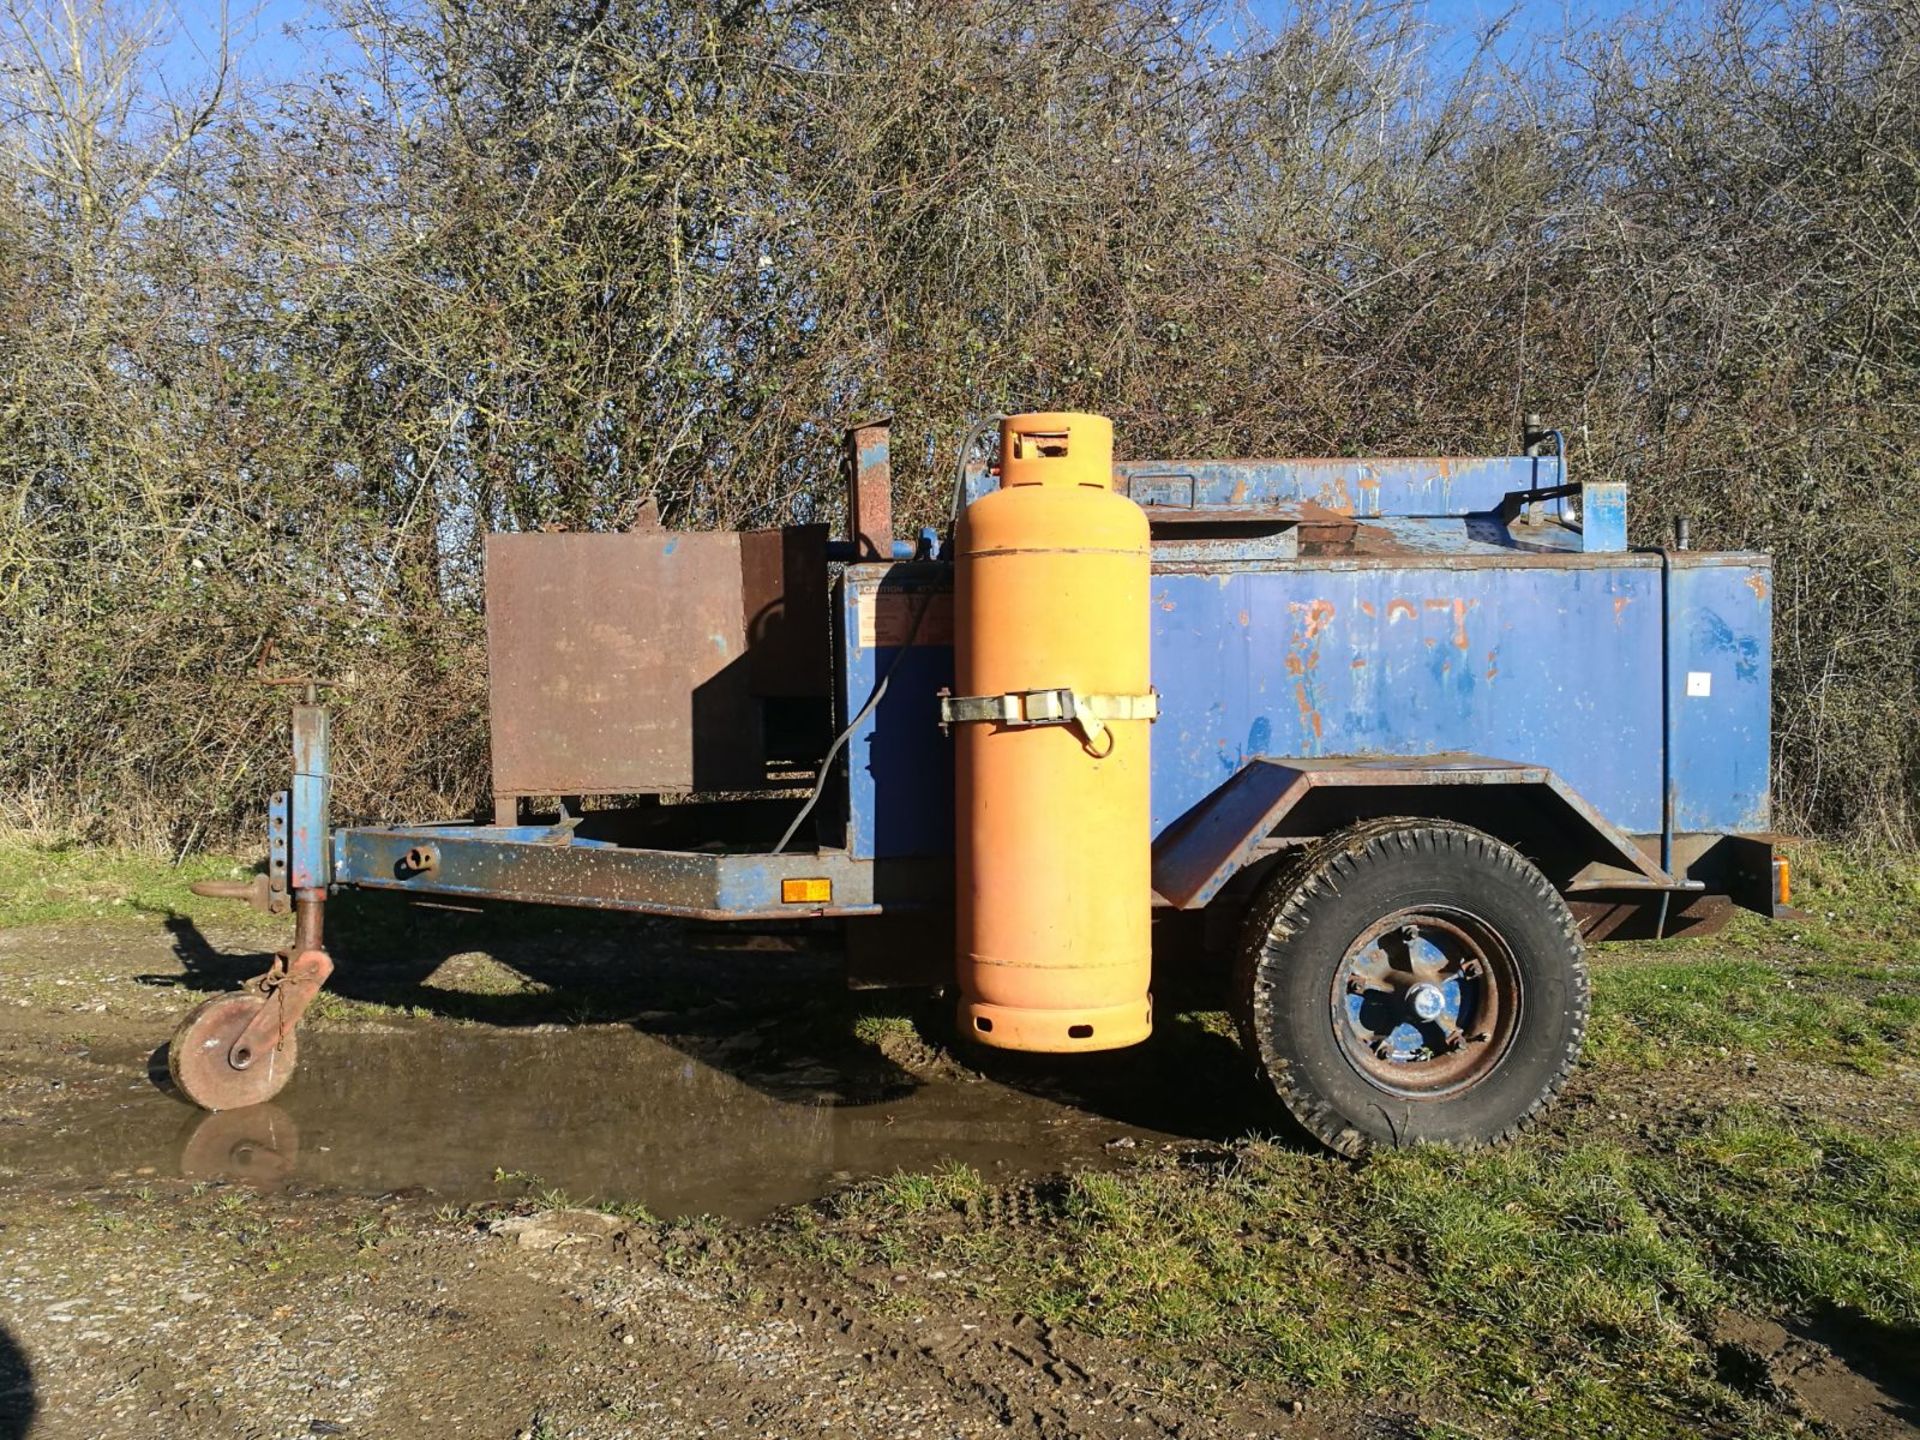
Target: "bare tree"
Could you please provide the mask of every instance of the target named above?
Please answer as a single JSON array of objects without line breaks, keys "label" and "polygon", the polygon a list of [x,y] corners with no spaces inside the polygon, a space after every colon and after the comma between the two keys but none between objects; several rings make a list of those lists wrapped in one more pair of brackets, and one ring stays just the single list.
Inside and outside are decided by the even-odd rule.
[{"label": "bare tree", "polygon": [[1526,409],[1550,410],[1576,438],[1575,464],[1632,482],[1642,535],[1685,513],[1706,542],[1775,550],[1777,787],[1790,823],[1911,840],[1920,775],[1920,533],[1901,499],[1915,467],[1905,436],[1920,395],[1920,33],[1899,0],[1611,20],[1501,66],[1490,47],[1436,68],[1420,9],[1402,0],[1315,0],[1278,32],[1250,30],[1231,11],[1130,0],[602,5],[585,0],[340,0],[335,19],[360,58],[277,95],[242,98],[223,47],[194,86],[158,87],[155,17],[94,0],[0,1],[0,600],[0,815],[50,829],[182,846],[245,824],[280,745],[254,666],[356,675],[339,732],[342,806],[368,815],[463,809],[485,785],[477,579],[481,538],[492,527],[615,527],[649,498],[678,526],[833,516],[833,432],[848,417],[893,412],[905,505],[932,517],[954,438],[981,411],[1053,404],[1106,410],[1133,454],[1499,450]]}]

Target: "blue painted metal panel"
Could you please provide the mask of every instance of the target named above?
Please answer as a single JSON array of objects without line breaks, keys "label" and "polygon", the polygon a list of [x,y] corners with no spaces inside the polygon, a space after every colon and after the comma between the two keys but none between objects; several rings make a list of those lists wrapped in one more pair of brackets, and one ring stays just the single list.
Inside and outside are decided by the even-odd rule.
[{"label": "blue painted metal panel", "polygon": [[[1535,457],[1422,457],[1197,461],[1126,461],[1114,465],[1116,486],[1142,502],[1206,508],[1237,508],[1313,504],[1346,516],[1464,516],[1497,510],[1507,494],[1564,484],[1564,467],[1556,456]],[[998,480],[979,467],[969,473],[966,485],[969,501],[996,487]]]},{"label": "blue painted metal panel", "polygon": [[291,887],[296,891],[324,888],[329,883],[329,852],[330,752],[328,711],[320,705],[298,705],[293,708],[293,775],[290,796],[290,836],[288,850]]},{"label": "blue painted metal panel", "polygon": [[1581,486],[1582,549],[1587,552],[1618,552],[1627,549],[1627,486],[1620,482],[1588,482]]},{"label": "blue painted metal panel", "polygon": [[857,859],[942,855],[952,852],[953,798],[951,742],[939,727],[938,692],[952,683],[952,569],[950,565],[919,563],[850,567],[843,575],[836,623],[843,651],[838,669],[840,714],[849,719],[861,711],[882,679],[889,676],[886,694],[848,741],[848,850]]},{"label": "blue painted metal panel", "polygon": [[[1661,569],[1657,556],[1557,557],[1511,552],[1506,562],[1467,565],[1414,555],[1403,562],[1188,563],[1156,571],[1153,584],[1153,668],[1163,713],[1154,729],[1153,822],[1156,836],[1256,756],[1411,755],[1466,750],[1551,769],[1617,828],[1640,835],[1660,830],[1662,783]],[[1768,697],[1766,605],[1754,586],[1764,567],[1677,562],[1676,626],[1684,642],[1675,672],[1677,821],[1682,830],[1749,832],[1766,828]],[[849,804],[852,853],[861,857],[943,854],[951,840],[951,755],[934,721],[935,693],[951,679],[950,622],[942,609],[896,677],[876,716],[854,736]],[[875,594],[878,566],[842,596],[849,646],[842,704],[855,711],[899,652],[896,644],[859,645],[859,596]],[[1686,669],[1712,671],[1715,700],[1686,711]],[[877,637],[898,640],[903,588]],[[918,566],[916,585],[944,584],[944,571]]]},{"label": "blue painted metal panel", "polygon": [[1652,558],[1621,556],[1618,564],[1516,562],[1467,568],[1415,562],[1366,568],[1328,564],[1232,572],[1160,574],[1153,581],[1153,665],[1163,711],[1154,732],[1153,811],[1156,835],[1256,756],[1409,755],[1465,750],[1552,769],[1618,827],[1642,833],[1658,828],[1661,782],[1660,569]]},{"label": "blue painted metal panel", "polygon": [[1671,636],[1673,652],[1668,698],[1672,707],[1676,830],[1756,832],[1770,829],[1771,563],[1751,557],[1677,554],[1672,557]]},{"label": "blue painted metal panel", "polygon": [[289,870],[289,840],[291,807],[289,791],[279,791],[272,795],[269,806],[268,839],[268,875],[272,889],[284,895],[290,888]]}]

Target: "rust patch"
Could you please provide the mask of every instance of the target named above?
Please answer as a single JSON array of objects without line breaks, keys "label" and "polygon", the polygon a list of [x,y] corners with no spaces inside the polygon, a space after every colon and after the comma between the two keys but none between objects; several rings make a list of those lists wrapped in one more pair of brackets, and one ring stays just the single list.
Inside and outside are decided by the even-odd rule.
[{"label": "rust patch", "polygon": [[1387,614],[1389,625],[1402,618],[1411,619],[1416,618],[1417,610],[1411,601],[1400,598],[1395,598],[1389,602]]},{"label": "rust patch", "polygon": [[1632,597],[1622,596],[1613,599],[1613,611],[1616,624],[1621,624],[1626,607],[1632,603]]},{"label": "rust patch", "polygon": [[882,420],[847,431],[849,538],[853,540],[862,560],[884,560],[891,557],[892,537],[892,492],[890,466],[890,420]]},{"label": "rust patch", "polygon": [[1335,615],[1335,608],[1332,602],[1324,599],[1316,599],[1306,603],[1290,602],[1289,608],[1296,613],[1303,613],[1305,617],[1303,639],[1309,646],[1323,633]]},{"label": "rust patch", "polygon": [[1355,656],[1350,663],[1350,668],[1358,670],[1366,667],[1367,662],[1363,657]]},{"label": "rust patch", "polygon": [[1466,613],[1479,602],[1462,598],[1457,598],[1452,601],[1454,625],[1453,643],[1456,648],[1464,652],[1469,648],[1469,642],[1466,626]]},{"label": "rust patch", "polygon": [[1284,663],[1288,672],[1297,678],[1295,692],[1303,727],[1303,740],[1317,744],[1324,731],[1313,690],[1312,674],[1319,662],[1319,640],[1336,614],[1334,603],[1324,598],[1302,603],[1293,601],[1288,608],[1302,619],[1295,631]]},{"label": "rust patch", "polygon": [[1249,612],[1243,610],[1238,613],[1238,622],[1243,628],[1250,626],[1250,617]]},{"label": "rust patch", "polygon": [[1370,618],[1376,617],[1376,610],[1373,604],[1367,601],[1362,601],[1359,608]]},{"label": "rust patch", "polygon": [[1315,499],[1317,503],[1339,515],[1350,516],[1354,513],[1354,504],[1345,475],[1341,474],[1333,480],[1322,485],[1316,493]]},{"label": "rust patch", "polygon": [[1305,681],[1296,686],[1296,700],[1304,723],[1312,732],[1316,740],[1323,736],[1322,717],[1311,701]]},{"label": "rust patch", "polygon": [[1744,582],[1750,589],[1758,601],[1764,602],[1768,599],[1769,591],[1766,576],[1756,572],[1749,575]]}]

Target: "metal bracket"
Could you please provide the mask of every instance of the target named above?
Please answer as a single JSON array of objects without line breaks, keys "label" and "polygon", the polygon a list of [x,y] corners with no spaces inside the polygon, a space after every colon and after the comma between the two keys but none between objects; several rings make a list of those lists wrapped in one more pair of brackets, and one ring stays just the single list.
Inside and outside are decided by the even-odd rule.
[{"label": "metal bracket", "polygon": [[274,1050],[293,1030],[334,969],[331,959],[322,949],[307,949],[290,959],[284,952],[276,955],[268,972],[248,982],[248,987],[263,995],[266,1001],[230,1049],[229,1064],[238,1070],[245,1070],[257,1056]]},{"label": "metal bracket", "polygon": [[1570,483],[1520,491],[1510,492],[1504,496],[1498,508],[1499,517],[1503,525],[1511,526],[1524,512],[1528,505],[1549,500],[1576,497],[1582,495],[1583,485]]},{"label": "metal bracket", "polygon": [[276,791],[270,800],[268,834],[268,874],[270,895],[277,901],[278,908],[270,908],[269,913],[284,914],[291,908],[290,875],[290,848],[291,801],[289,791]]},{"label": "metal bracket", "polygon": [[193,882],[189,885],[190,892],[200,897],[243,901],[262,913],[273,915],[284,915],[293,907],[285,891],[274,889],[269,874],[258,873],[249,881],[225,880],[205,880]]}]

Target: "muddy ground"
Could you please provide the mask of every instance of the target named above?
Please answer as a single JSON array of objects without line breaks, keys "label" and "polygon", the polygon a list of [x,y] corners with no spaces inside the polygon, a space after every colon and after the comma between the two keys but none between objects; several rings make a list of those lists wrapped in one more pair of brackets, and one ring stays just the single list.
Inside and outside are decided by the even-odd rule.
[{"label": "muddy ground", "polygon": [[[1018,1224],[1058,1175],[1161,1166],[1230,1172],[1246,1136],[1282,1132],[1224,1036],[1175,1014],[1146,1051],[1060,1067],[1005,1058],[983,1071],[957,1061],[888,1003],[851,1002],[836,986],[837,954],[801,936],[718,936],[667,924],[574,928],[544,917],[504,924],[374,907],[345,921],[334,993],[311,1018],[298,1077],[274,1106],[206,1118],[167,1093],[153,1053],[180,1010],[260,969],[278,931],[163,915],[26,926],[0,936],[0,1437],[208,1436],[793,1437],[1466,1435],[1526,1433],[1449,1394],[1328,1394],[1266,1378],[1170,1377],[1165,1353],[1043,1321],[930,1265],[927,1248],[875,1246],[873,1213],[832,1200],[869,1177],[930,1174],[961,1160],[990,1188],[953,1212],[951,1225]],[[1920,1412],[1899,1358],[1852,1359],[1812,1332],[1734,1313],[1713,1343],[1774,1418],[1816,1434],[1920,1435]],[[1656,1080],[1608,1089],[1583,1072],[1559,1124],[1623,1123],[1671,1108]],[[1830,1103],[1876,1112],[1908,1093],[1902,1076],[1836,1088]],[[1791,1088],[1794,1072],[1770,1069],[1759,1083]]]}]

